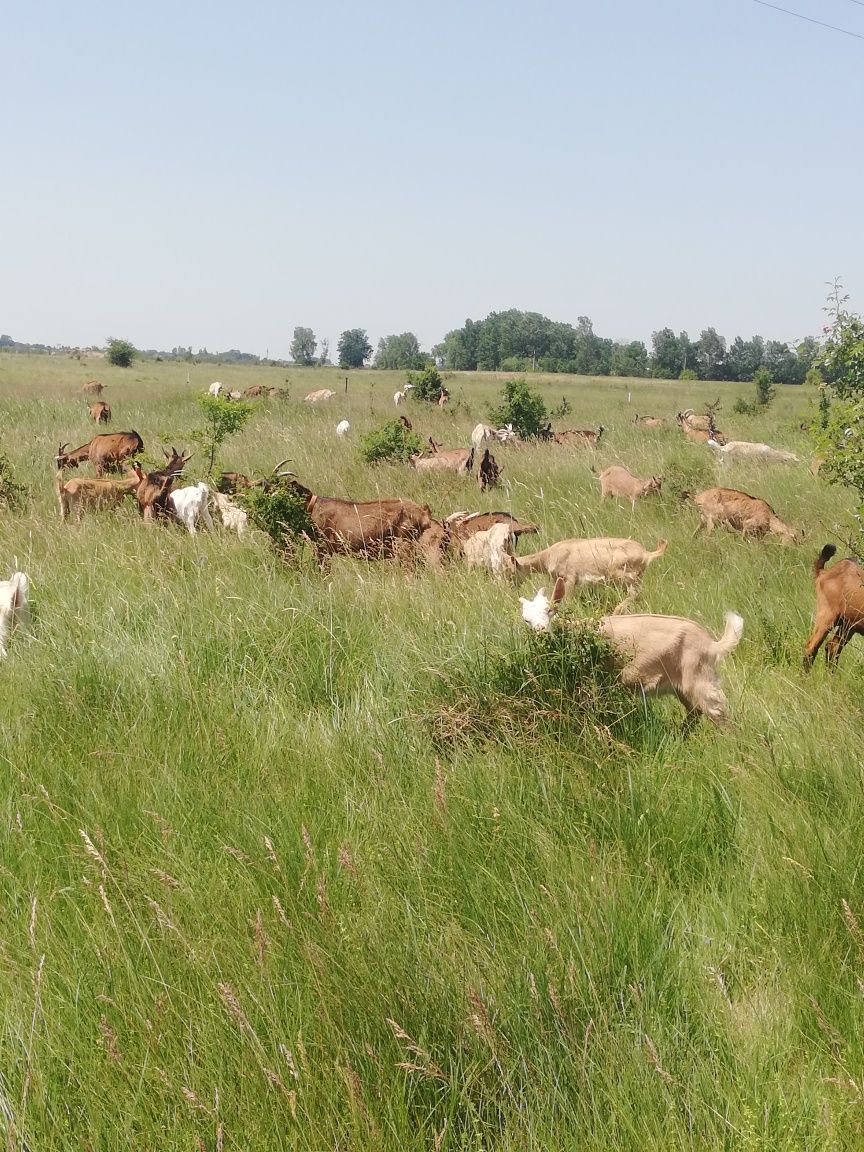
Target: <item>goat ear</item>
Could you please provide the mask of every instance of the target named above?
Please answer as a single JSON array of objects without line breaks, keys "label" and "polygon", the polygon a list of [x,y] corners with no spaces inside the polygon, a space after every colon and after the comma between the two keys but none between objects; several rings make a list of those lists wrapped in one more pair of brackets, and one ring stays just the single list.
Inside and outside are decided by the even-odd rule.
[{"label": "goat ear", "polygon": [[562,577],[558,577],[553,590],[551,601],[552,604],[556,604],[562,601],[565,595],[565,583]]},{"label": "goat ear", "polygon": [[166,460],[170,460],[171,458],[170,454],[168,453],[164,447],[162,449],[163,456],[164,456]]}]

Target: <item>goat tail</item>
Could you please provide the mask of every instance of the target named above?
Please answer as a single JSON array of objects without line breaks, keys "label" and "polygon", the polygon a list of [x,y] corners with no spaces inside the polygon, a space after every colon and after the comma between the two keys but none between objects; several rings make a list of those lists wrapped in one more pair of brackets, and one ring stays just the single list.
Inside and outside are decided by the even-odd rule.
[{"label": "goat tail", "polygon": [[58,469],[55,474],[54,481],[54,485],[55,493],[59,496],[63,488],[65,481],[64,473],[62,469]]},{"label": "goat tail", "polygon": [[714,643],[714,653],[718,661],[737,647],[743,634],[744,622],[743,618],[734,612],[727,612],[725,616],[725,628],[721,638]]},{"label": "goat tail", "polygon": [[831,559],[836,553],[837,549],[833,544],[826,544],[822,549],[815,561],[814,566],[814,577],[818,577],[823,570],[827,561]]},{"label": "goat tail", "polygon": [[654,552],[648,554],[651,560],[658,558],[667,552],[668,542],[666,539],[661,539],[658,543],[657,547]]}]

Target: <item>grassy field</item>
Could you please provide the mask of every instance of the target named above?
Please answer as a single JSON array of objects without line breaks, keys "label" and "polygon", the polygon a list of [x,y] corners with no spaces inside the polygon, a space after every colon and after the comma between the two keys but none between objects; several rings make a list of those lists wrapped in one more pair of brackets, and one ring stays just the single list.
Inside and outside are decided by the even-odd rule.
[{"label": "grassy field", "polygon": [[[343,373],[142,362],[126,372],[64,358],[0,356],[0,447],[33,494],[25,511],[0,515],[0,578],[19,566],[32,577],[33,639],[15,639],[0,672],[0,897],[0,1126],[9,1149],[339,1149],[834,1150],[864,1148],[864,733],[861,722],[862,646],[850,644],[836,675],[800,669],[813,608],[812,563],[822,544],[846,533],[852,499],[811,476],[801,422],[810,400],[805,389],[785,389],[764,417],[733,417],[732,402],[747,386],[537,377],[547,403],[573,406],[562,426],[606,426],[597,454],[548,445],[500,450],[504,487],[483,497],[469,481],[359,463],[357,436],[394,412],[395,373]],[[537,548],[568,535],[630,535],[650,546],[668,537],[669,551],[647,571],[640,607],[693,617],[718,634],[727,608],[745,617],[744,641],[722,668],[733,720],[725,732],[706,724],[686,736],[676,702],[611,698],[599,712],[531,714],[528,673],[539,649],[520,619],[515,589],[454,565],[441,574],[338,559],[324,578],[309,560],[290,570],[275,560],[264,541],[141,525],[133,507],[61,526],[52,489],[54,451],[91,437],[79,385],[95,377],[106,383],[116,430],[136,428],[153,460],[203,422],[193,400],[215,378],[234,388],[261,382],[289,388],[290,400],[261,402],[247,429],[226,447],[221,466],[263,472],[287,456],[302,482],[326,495],[417,497],[441,515],[463,508],[506,508],[541,525]],[[619,461],[644,475],[683,466],[768,499],[781,517],[808,533],[800,546],[695,535],[696,511],[672,498],[602,507],[591,468]],[[800,466],[718,465],[676,431],[636,431],[631,415],[700,407],[721,394],[723,431],[799,451]],[[502,378],[453,375],[451,408],[404,407],[421,435],[463,446]],[[604,591],[572,597],[566,614],[587,617],[615,601]],[[300,403],[309,388],[334,386],[338,397],[316,410]],[[488,723],[471,724],[479,700],[489,706]],[[344,443],[333,432],[342,416],[353,426]]]}]

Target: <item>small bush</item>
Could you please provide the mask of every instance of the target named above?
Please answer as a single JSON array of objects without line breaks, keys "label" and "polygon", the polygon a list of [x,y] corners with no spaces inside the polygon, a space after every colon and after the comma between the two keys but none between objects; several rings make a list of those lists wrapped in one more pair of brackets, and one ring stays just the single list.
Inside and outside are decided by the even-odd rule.
[{"label": "small bush", "polygon": [[263,488],[246,489],[235,494],[235,498],[247,511],[254,524],[269,536],[276,552],[281,558],[289,561],[296,559],[305,539],[314,537],[314,527],[306,507],[306,499],[291,486],[286,477],[278,481],[271,481]]},{"label": "small bush", "polygon": [[437,403],[443,390],[443,381],[435,365],[429,365],[420,372],[409,372],[406,380],[414,386],[411,392],[412,397],[426,402]]},{"label": "small bush", "polygon": [[747,400],[743,397],[738,397],[733,406],[733,412],[740,415],[753,416],[757,415],[759,410],[756,402]]},{"label": "small bush", "polygon": [[694,369],[686,368],[680,371],[679,380],[690,381],[698,380],[698,374]]},{"label": "small bush", "polygon": [[760,367],[754,375],[753,380],[756,390],[756,394],[755,401],[757,406],[764,408],[769,406],[775,398],[776,394],[776,390],[773,384],[773,377],[770,371],[764,367]]},{"label": "small bush", "polygon": [[713,459],[700,452],[681,449],[678,453],[666,462],[663,469],[663,495],[677,501],[691,497],[705,488],[714,485]]},{"label": "small bush", "polygon": [[571,406],[566,396],[563,396],[561,403],[551,410],[549,414],[552,420],[562,419],[566,418],[571,412]]},{"label": "small bush", "polygon": [[360,451],[363,461],[368,464],[372,464],[388,460],[407,462],[415,455],[422,451],[422,444],[419,437],[398,420],[392,420],[364,435],[360,441]]},{"label": "small bush", "polygon": [[505,383],[501,395],[501,403],[497,406],[489,406],[488,411],[490,420],[497,428],[511,424],[518,435],[524,439],[535,438],[539,435],[542,426],[549,422],[549,415],[541,396],[529,387],[528,383],[523,379],[515,379]]},{"label": "small bush", "polygon": [[809,369],[805,377],[804,384],[815,387],[821,387],[824,383],[822,375],[818,368],[814,366]]},{"label": "small bush", "polygon": [[0,508],[11,510],[22,507],[26,498],[26,489],[21,485],[16,483],[13,479],[11,465],[4,453],[0,452]]},{"label": "small bush", "polygon": [[106,358],[111,365],[125,368],[130,367],[138,353],[134,345],[126,339],[108,338],[106,346]]}]

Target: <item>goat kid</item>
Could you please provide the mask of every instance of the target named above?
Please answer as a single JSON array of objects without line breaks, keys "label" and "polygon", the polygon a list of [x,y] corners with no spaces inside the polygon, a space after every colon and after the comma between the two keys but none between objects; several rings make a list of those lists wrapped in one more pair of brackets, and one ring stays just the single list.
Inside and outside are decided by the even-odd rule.
[{"label": "goat kid", "polygon": [[476,532],[462,543],[462,554],[468,567],[488,567],[495,576],[504,572],[505,561],[504,556],[513,554],[516,540],[509,523],[495,523],[487,530]]},{"label": "goat kid", "polygon": [[[744,620],[731,611],[726,615],[724,633],[718,640],[692,620],[680,617],[644,614],[603,616],[599,622],[599,632],[610,641],[617,653],[614,662],[624,684],[650,695],[674,694],[685,709],[690,720],[705,715],[718,725],[728,719],[728,703],[719,682],[718,665],[725,656],[737,647],[743,633]],[[551,631],[552,618],[565,594],[564,580],[558,579],[550,601],[542,589],[533,600],[520,599],[523,618],[537,631]]]},{"label": "goat kid", "polygon": [[566,594],[578,585],[608,582],[625,586],[626,598],[615,611],[619,613],[638,592],[644,572],[650,563],[664,554],[667,548],[667,540],[660,541],[656,550],[648,551],[638,542],[632,539],[610,538],[572,539],[557,542],[545,550],[522,557],[509,556],[504,559],[505,568],[519,584],[531,572],[545,573],[556,580],[561,579]]},{"label": "goat kid", "polygon": [[607,496],[630,498],[631,505],[635,510],[635,503],[638,498],[654,492],[660,492],[662,485],[663,476],[653,476],[648,479],[641,479],[632,474],[625,466],[612,466],[597,474],[601,487],[601,500],[605,500]]},{"label": "goat kid", "polygon": [[210,490],[204,481],[194,485],[171,491],[168,497],[169,502],[177,519],[186,527],[191,536],[197,535],[197,522],[202,519],[209,530],[213,531],[214,526],[209,509]]},{"label": "goat kid", "polygon": [[857,561],[845,558],[826,570],[825,564],[836,554],[836,547],[829,543],[821,551],[814,564],[816,599],[816,611],[813,629],[806,647],[804,662],[805,670],[811,667],[820,647],[829,635],[833,633],[825,648],[828,667],[834,669],[843,649],[852,637],[864,633],[864,570]]},{"label": "goat kid", "polygon": [[29,578],[24,572],[15,572],[9,580],[0,581],[0,658],[6,658],[8,651],[8,645],[11,634],[17,629],[25,631],[30,629],[30,613],[28,600],[29,586]]},{"label": "goat kid", "polygon": [[220,514],[222,522],[224,528],[230,531],[236,531],[238,538],[242,539],[248,530],[248,513],[232,501],[224,493],[217,492],[213,494],[214,502]]}]

